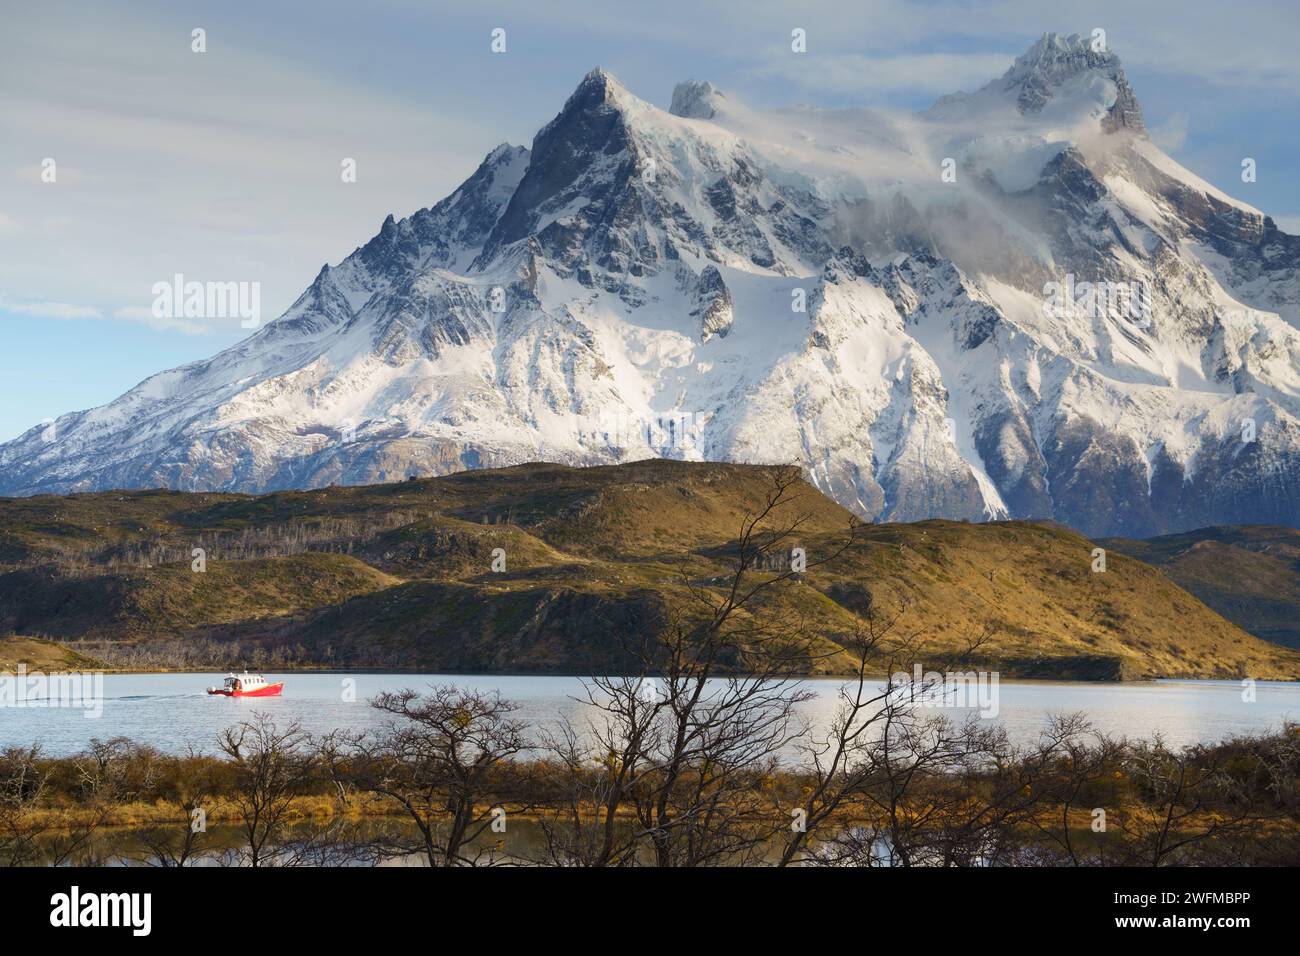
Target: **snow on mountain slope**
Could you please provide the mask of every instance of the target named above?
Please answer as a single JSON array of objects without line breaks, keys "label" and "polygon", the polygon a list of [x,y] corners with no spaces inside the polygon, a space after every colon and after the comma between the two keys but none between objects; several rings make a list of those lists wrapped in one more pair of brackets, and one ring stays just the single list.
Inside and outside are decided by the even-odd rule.
[{"label": "snow on mountain slope", "polygon": [[815,485],[869,519],[1051,517],[1095,534],[1141,535],[1221,523],[1300,523],[1300,239],[1185,171],[1146,139],[1140,107],[1117,58],[1079,38],[1047,35],[981,91],[945,97],[920,115],[800,108],[761,113],[705,82],[680,83],[666,112],[636,97],[600,68],[589,73],[529,149],[501,145],[448,199],[398,222],[390,216],[372,240],[320,275],[283,316],[221,355],[152,377],[106,407],[67,415],[0,447],[0,493],[24,494],[146,486],[249,491],[383,480],[540,459],[581,465],[647,457],[802,463]]}]

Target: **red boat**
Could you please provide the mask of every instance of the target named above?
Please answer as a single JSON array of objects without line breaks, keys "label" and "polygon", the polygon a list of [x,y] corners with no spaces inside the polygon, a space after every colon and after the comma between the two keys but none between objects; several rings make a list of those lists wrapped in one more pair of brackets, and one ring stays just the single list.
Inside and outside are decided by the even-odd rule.
[{"label": "red boat", "polygon": [[211,687],[207,689],[207,694],[233,697],[267,697],[280,695],[283,687],[283,682],[268,683],[262,675],[254,675],[246,672],[240,675],[230,674],[225,678],[223,688]]}]

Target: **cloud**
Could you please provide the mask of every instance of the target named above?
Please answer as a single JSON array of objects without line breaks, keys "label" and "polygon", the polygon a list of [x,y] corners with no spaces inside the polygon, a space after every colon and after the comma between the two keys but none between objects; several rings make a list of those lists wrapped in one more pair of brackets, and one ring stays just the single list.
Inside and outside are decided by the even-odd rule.
[{"label": "cloud", "polygon": [[214,330],[211,324],[206,324],[179,317],[161,317],[154,315],[152,309],[134,306],[115,309],[112,316],[118,320],[142,323],[158,331],[176,331],[184,334],[199,336],[212,334]]},{"label": "cloud", "polygon": [[15,315],[63,321],[113,319],[144,324],[159,331],[177,331],[190,335],[208,335],[214,331],[212,325],[194,321],[184,318],[158,317],[153,314],[152,309],[133,306],[115,309],[110,316],[97,307],[58,302],[38,301],[17,301],[0,298],[0,311]]},{"label": "cloud", "polygon": [[759,74],[778,75],[807,89],[859,94],[864,99],[900,92],[939,95],[976,88],[1003,74],[1015,59],[1015,54],[980,53],[962,54],[946,53],[901,55],[877,57],[852,53],[788,54],[773,53],[767,59],[766,65],[754,71]]},{"label": "cloud", "polygon": [[32,317],[62,320],[103,319],[103,313],[97,308],[58,302],[18,302],[0,298],[0,311]]},{"label": "cloud", "polygon": [[1149,129],[1149,134],[1152,140],[1160,147],[1167,152],[1174,152],[1182,148],[1186,141],[1189,125],[1188,117],[1184,112],[1170,114],[1166,120],[1159,125]]}]

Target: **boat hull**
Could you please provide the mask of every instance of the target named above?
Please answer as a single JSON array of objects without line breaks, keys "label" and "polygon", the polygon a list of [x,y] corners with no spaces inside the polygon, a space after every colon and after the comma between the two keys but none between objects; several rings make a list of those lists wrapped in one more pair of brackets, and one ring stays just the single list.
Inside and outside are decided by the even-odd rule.
[{"label": "boat hull", "polygon": [[223,688],[208,688],[208,695],[234,697],[263,697],[280,696],[283,686],[283,682],[278,682],[250,691],[233,691]]}]

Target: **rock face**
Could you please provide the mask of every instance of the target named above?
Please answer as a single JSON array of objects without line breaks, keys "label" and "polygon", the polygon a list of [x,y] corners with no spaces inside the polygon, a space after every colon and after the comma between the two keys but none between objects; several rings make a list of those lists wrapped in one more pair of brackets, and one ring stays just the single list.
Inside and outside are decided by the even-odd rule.
[{"label": "rock face", "polygon": [[581,465],[658,457],[800,464],[820,489],[868,519],[1049,517],[1093,534],[1140,536],[1230,522],[1300,523],[1300,239],[1181,168],[1146,139],[1140,108],[1116,55],[1083,38],[1045,35],[999,79],[910,116],[800,108],[760,114],[705,83],[680,83],[667,113],[636,97],[600,68],[590,72],[529,148],[500,145],[452,196],[405,219],[386,218],[376,236],[336,266],[327,266],[286,314],[215,358],[159,373],[101,409],[71,413],[0,447],[0,493],[12,495],[153,486],[251,491],[392,480],[538,459]]},{"label": "rock face", "polygon": [[1082,87],[1100,85],[1105,89],[1098,102],[1105,111],[1101,126],[1108,132],[1124,129],[1145,132],[1141,110],[1118,58],[1105,49],[1104,35],[1089,40],[1074,36],[1046,35],[1014,63],[1002,80],[1003,89],[1016,95],[1017,107],[1022,114],[1038,113],[1062,93],[1069,94]]},{"label": "rock face", "polygon": [[713,119],[717,111],[714,105],[714,100],[725,95],[709,82],[685,81],[677,85],[674,89],[669,112],[673,115],[685,118],[698,119]]},{"label": "rock face", "polygon": [[712,335],[725,336],[730,329],[733,321],[733,304],[731,295],[717,268],[710,265],[704,268],[695,282],[693,290],[693,299],[695,306],[690,313],[692,317],[699,317],[701,325],[700,332],[701,342],[707,342]]}]

